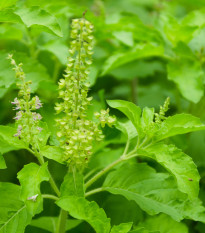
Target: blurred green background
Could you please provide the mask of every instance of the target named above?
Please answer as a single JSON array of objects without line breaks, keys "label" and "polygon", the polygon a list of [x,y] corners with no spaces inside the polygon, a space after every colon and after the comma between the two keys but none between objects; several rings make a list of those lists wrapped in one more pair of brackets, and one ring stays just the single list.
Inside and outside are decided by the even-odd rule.
[{"label": "blurred green background", "polygon": [[[58,96],[57,91],[57,80],[62,77],[67,60],[70,38],[69,40],[70,24],[72,19],[81,17],[87,9],[86,19],[92,22],[94,26],[95,46],[90,76],[91,89],[89,94],[94,97],[93,104],[88,111],[91,117],[94,110],[105,108],[107,99],[122,99],[131,101],[141,107],[154,107],[157,111],[168,95],[171,99],[169,114],[186,112],[195,115],[205,122],[204,72],[205,50],[205,0],[77,0],[0,0],[0,120],[1,124],[14,124],[13,118],[15,114],[10,103],[17,95],[17,90],[15,82],[15,74],[6,58],[9,53],[13,53],[18,63],[22,62],[27,79],[32,81],[32,92],[37,93],[44,104],[41,114],[52,132],[50,143],[55,143],[55,126],[54,122],[55,114],[53,108]],[[130,202],[120,196],[116,198],[106,193],[95,195],[96,201],[105,209],[108,216],[112,218],[112,224],[118,224],[122,222],[133,221],[137,224],[145,215],[134,202]],[[172,138],[174,143],[192,157],[198,167],[201,177],[201,184],[200,198],[205,201],[205,132],[198,132]],[[0,171],[0,180],[17,183],[16,173],[26,164],[36,159],[26,152],[21,150],[14,152],[9,152],[4,155],[8,168]],[[114,158],[121,150],[118,131],[105,129],[106,139],[110,142],[108,147],[104,146],[104,151]],[[49,160],[49,167],[59,184],[67,169]],[[185,220],[190,232],[205,233],[205,228],[203,224]],[[45,210],[41,215],[53,216],[58,214],[58,210],[48,199],[45,203]],[[88,225],[83,223],[69,232],[87,233],[93,231]],[[36,232],[37,228],[29,226],[25,232]],[[48,184],[43,184],[44,193],[49,191]],[[48,231],[38,229],[39,233]],[[118,145],[113,144],[118,141]]]}]

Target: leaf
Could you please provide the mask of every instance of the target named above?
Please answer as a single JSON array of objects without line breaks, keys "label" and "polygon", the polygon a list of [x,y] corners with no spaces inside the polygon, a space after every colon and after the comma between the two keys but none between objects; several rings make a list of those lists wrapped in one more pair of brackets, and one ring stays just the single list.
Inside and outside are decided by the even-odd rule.
[{"label": "leaf", "polygon": [[[45,163],[41,166],[38,165],[34,163],[30,163],[30,164],[24,166],[24,168],[19,172],[18,173],[17,177],[19,180],[22,188],[21,191],[21,197],[22,199],[26,204],[28,211],[33,215],[34,215],[41,212],[43,208],[43,200],[41,196],[40,188],[40,184],[44,181],[48,181],[49,179],[49,174],[47,168],[47,163]],[[34,199],[31,198],[34,197]]]},{"label": "leaf", "polygon": [[23,141],[13,136],[16,132],[16,129],[12,127],[0,125],[0,151],[1,153],[5,153],[9,151],[23,149],[27,149],[27,147]]},{"label": "leaf", "polygon": [[127,101],[121,100],[108,100],[107,102],[110,107],[115,108],[119,110],[124,113],[133,124],[137,130],[137,131],[139,135],[141,130],[140,123],[140,119],[141,111],[140,107],[137,106],[133,103]]},{"label": "leaf", "polygon": [[145,164],[132,164],[126,163],[115,171],[109,173],[103,185],[103,190],[106,190],[114,194],[119,194],[124,196],[129,200],[133,200],[139,205],[142,210],[146,211],[149,215],[153,215],[157,214],[161,212],[166,214],[172,217],[175,221],[180,221],[185,218],[193,219],[196,221],[205,221],[205,208],[201,204],[201,202],[197,199],[192,200],[192,201],[188,199],[186,194],[180,192],[177,188],[173,178],[167,174],[160,173],[156,173],[152,168]]},{"label": "leaf", "polygon": [[200,100],[203,95],[204,91],[203,83],[204,73],[201,67],[199,60],[194,57],[194,54],[189,54],[191,53],[186,46],[182,43],[181,42],[175,50],[176,52],[176,57],[175,59],[170,61],[167,66],[168,74],[168,79],[171,80],[176,83],[183,97],[192,102],[196,103]]},{"label": "leaf", "polygon": [[20,190],[21,192],[20,186],[9,183],[5,183],[1,182],[0,185],[0,233],[8,233],[12,232],[13,233],[20,233],[24,232],[26,226],[30,223],[31,219],[31,215],[27,212],[26,206],[20,199]]},{"label": "leaf", "polygon": [[139,150],[138,153],[145,156],[149,157],[155,160],[163,166],[170,172],[174,175],[177,181],[178,187],[178,189],[182,192],[187,193],[190,198],[195,198],[198,196],[199,188],[199,183],[200,177],[198,173],[197,168],[193,161],[191,157],[190,157],[184,153],[179,149],[173,145],[167,145],[162,143],[158,143],[150,146],[145,149]]},{"label": "leaf", "polygon": [[81,197],[69,196],[71,197],[63,197],[61,198],[56,202],[58,206],[69,212],[70,215],[75,218],[78,219],[87,221],[94,229],[97,233],[109,233],[110,231],[110,219],[108,219],[103,209],[99,208],[99,207],[96,202],[92,201],[92,202],[87,201],[87,200]]},{"label": "leaf", "polygon": [[49,41],[47,44],[45,44],[39,48],[42,50],[45,50],[50,52],[56,56],[61,63],[61,64],[65,65],[67,61],[67,58],[69,54],[68,53],[68,48],[65,43],[61,40],[60,39],[58,40]]},{"label": "leaf", "polygon": [[146,227],[144,228],[150,231],[148,232],[156,232],[156,231],[160,233],[173,233],[171,232],[178,233],[188,233],[188,229],[186,225],[184,223],[178,222],[175,221],[168,216],[164,214],[160,214],[160,215],[147,218],[146,220],[138,225],[138,227]]},{"label": "leaf", "polygon": [[150,127],[148,126],[152,125],[154,117],[154,108],[150,108],[146,107],[143,109],[141,121],[142,126],[144,129]]},{"label": "leaf", "polygon": [[120,225],[114,226],[112,228],[110,233],[127,233],[131,230],[132,226],[132,223],[121,223]]},{"label": "leaf", "polygon": [[40,153],[41,151],[41,155],[45,157],[56,161],[60,163],[64,163],[65,159],[64,158],[64,152],[62,148],[55,146],[47,146],[49,145],[42,147]]},{"label": "leaf", "polygon": [[71,196],[84,197],[84,183],[82,174],[77,171],[69,172],[71,171],[69,171],[64,178],[64,180],[60,187],[61,197],[67,196]]},{"label": "leaf", "polygon": [[109,57],[105,62],[104,67],[103,65],[102,75],[104,75],[110,71],[118,67],[126,64],[135,60],[137,60],[143,58],[157,56],[163,56],[164,52],[164,50],[162,46],[156,46],[155,44],[149,43],[146,43],[142,44],[137,44],[134,48],[127,52],[125,52],[117,53]]},{"label": "leaf", "polygon": [[7,167],[3,156],[0,152],[0,169],[6,169]]},{"label": "leaf", "polygon": [[135,127],[134,127],[133,123],[129,120],[125,121],[125,122],[118,120],[116,123],[115,127],[125,134],[127,138],[129,141],[137,136],[138,136],[138,134]]},{"label": "leaf", "polygon": [[117,31],[113,32],[114,37],[120,41],[124,44],[131,47],[134,45],[133,35],[132,32],[124,31]]},{"label": "leaf", "polygon": [[3,10],[1,9],[9,7],[13,5],[18,1],[16,0],[1,0],[0,5],[0,10]]},{"label": "leaf", "polygon": [[88,166],[89,170],[99,170],[104,168],[119,158],[123,153],[124,148],[116,148],[118,149],[111,148],[113,149],[107,148],[102,149],[97,153],[94,154],[91,158]]},{"label": "leaf", "polygon": [[191,26],[195,26],[200,27],[204,25],[205,23],[204,24],[205,20],[205,15],[204,17],[205,10],[203,9],[199,9],[201,10],[197,10],[193,11],[186,15],[186,18],[185,16],[182,22],[182,24]]},{"label": "leaf", "polygon": [[62,33],[61,28],[55,17],[46,11],[41,8],[37,6],[33,6],[29,8],[20,8],[15,11],[15,14],[19,16],[23,22],[27,27],[31,27],[31,26],[42,30],[51,33],[60,37],[62,37]]},{"label": "leaf", "polygon": [[161,123],[159,131],[157,131],[155,137],[154,136],[154,141],[159,141],[164,139],[170,137],[181,134],[183,134],[196,131],[205,130],[205,125],[201,123],[200,119],[196,117],[191,115],[192,114],[188,114],[182,113],[184,114],[177,114],[173,116],[169,117]]},{"label": "leaf", "polygon": [[138,61],[134,61],[121,66],[108,73],[114,76],[114,77],[120,80],[132,80],[135,78],[142,78],[146,77],[153,76],[158,72],[159,73],[165,72],[165,68],[162,62],[156,61],[146,61],[136,60]]},{"label": "leaf", "polygon": [[18,23],[22,23],[22,21],[20,17],[14,13],[13,9],[7,8],[9,9],[6,9],[0,10],[0,22],[5,22]]},{"label": "leaf", "polygon": [[[33,220],[31,222],[29,225],[32,226],[42,229],[43,229],[50,232],[54,232],[56,229],[58,222],[58,217],[47,216],[43,216]],[[66,222],[66,231],[70,230],[74,228],[79,225],[82,221],[80,220],[68,219]]]}]

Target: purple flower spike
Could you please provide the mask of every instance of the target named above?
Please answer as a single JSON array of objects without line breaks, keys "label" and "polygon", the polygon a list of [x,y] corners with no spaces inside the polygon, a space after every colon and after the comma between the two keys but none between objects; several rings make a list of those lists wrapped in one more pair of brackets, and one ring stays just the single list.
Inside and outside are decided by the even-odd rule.
[{"label": "purple flower spike", "polygon": [[42,107],[42,103],[40,101],[39,97],[37,96],[34,98],[36,99],[35,104],[36,109],[38,109]]}]

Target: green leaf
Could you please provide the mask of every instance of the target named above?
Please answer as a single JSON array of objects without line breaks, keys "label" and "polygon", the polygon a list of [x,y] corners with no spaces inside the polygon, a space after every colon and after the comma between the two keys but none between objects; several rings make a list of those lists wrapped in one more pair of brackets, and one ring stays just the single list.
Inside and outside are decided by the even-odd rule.
[{"label": "green leaf", "polygon": [[188,48],[182,43],[180,43],[176,49],[176,57],[175,59],[170,61],[167,66],[168,72],[168,79],[171,80],[176,83],[183,97],[192,102],[196,103],[200,100],[204,93],[204,89],[203,84],[204,73],[201,67],[200,61],[196,58],[194,56]]},{"label": "green leaf", "polygon": [[12,127],[0,125],[0,151],[1,153],[5,153],[9,151],[22,149],[26,149],[28,148],[23,141],[17,138],[12,135],[16,134],[16,129]]},{"label": "green leaf", "polygon": [[61,198],[56,202],[58,206],[69,212],[70,215],[75,218],[78,219],[87,221],[94,229],[97,233],[109,233],[110,231],[110,219],[108,219],[103,209],[99,208],[99,207],[96,202],[92,201],[93,202],[90,202],[85,199],[81,197],[78,197],[73,196],[69,197],[63,197]]},{"label": "green leaf", "polygon": [[0,183],[0,233],[11,233],[9,232],[16,233],[20,233],[24,232],[26,226],[30,223],[31,219],[31,215],[27,212],[26,206],[20,199],[20,193],[21,189],[20,186],[9,183],[2,183],[4,182]]},{"label": "green leaf", "polygon": [[160,215],[147,218],[146,220],[138,225],[138,227],[146,227],[144,228],[150,231],[148,232],[170,233],[172,232],[177,233],[188,233],[188,229],[186,225],[184,223],[178,222],[175,221],[168,216],[164,214],[160,214]]},{"label": "green leaf", "polygon": [[41,151],[41,155],[45,157],[56,161],[60,163],[64,163],[65,159],[64,156],[64,152],[62,148],[55,146],[47,146],[49,145],[42,147],[40,153]]},{"label": "green leaf", "polygon": [[205,208],[201,204],[201,202],[197,199],[192,200],[192,201],[188,199],[187,195],[179,191],[176,186],[175,182],[173,178],[167,174],[160,173],[156,173],[154,169],[145,164],[132,164],[126,163],[115,171],[109,173],[103,185],[103,190],[106,190],[114,194],[119,194],[124,196],[129,200],[133,200],[139,205],[142,210],[146,211],[149,215],[153,215],[157,214],[161,212],[166,214],[172,217],[175,221],[180,221],[185,218],[193,219],[196,221],[205,221]]},{"label": "green leaf", "polygon": [[110,233],[127,233],[131,230],[132,226],[132,223],[121,223],[120,225],[114,226],[112,228]]},{"label": "green leaf", "polygon": [[41,8],[37,6],[32,6],[34,7],[26,8],[19,8],[19,9],[15,11],[15,14],[19,16],[23,22],[27,27],[34,27],[43,31],[46,31],[55,35],[62,37],[62,33],[61,28],[55,17],[46,11]]},{"label": "green leaf", "polygon": [[6,169],[7,167],[3,156],[0,152],[0,169]]},{"label": "green leaf", "polygon": [[205,15],[205,9],[201,9],[199,10],[193,11],[186,15],[187,16],[183,19],[182,24],[184,25],[195,26],[199,27],[204,26],[205,18],[204,13]]},{"label": "green leaf", "polygon": [[0,10],[3,10],[1,9],[9,7],[13,5],[18,1],[16,0],[1,0],[0,5]]},{"label": "green leaf", "polygon": [[[41,166],[38,165],[34,163],[30,163],[30,164],[24,166],[24,167],[19,173],[18,171],[18,176],[17,176],[20,182],[22,188],[21,193],[21,197],[22,199],[26,204],[28,211],[33,215],[34,215],[41,212],[43,208],[43,200],[41,196],[40,188],[40,184],[44,181],[48,181],[49,179],[49,174],[47,168],[47,163],[45,163]],[[34,198],[37,194],[36,198],[32,199],[33,196]]]},{"label": "green leaf", "polygon": [[125,52],[117,53],[111,56],[106,60],[104,65],[103,68],[102,75],[104,75],[110,71],[118,67],[126,64],[135,60],[137,60],[143,58],[157,56],[163,56],[164,52],[164,50],[162,46],[156,46],[155,44],[149,43],[143,43],[145,44],[140,44],[136,45],[133,49],[127,52]]},{"label": "green leaf", "polygon": [[[58,217],[45,216],[32,220],[30,224],[28,225],[33,226],[42,229],[43,229],[50,232],[54,232],[56,229],[58,222]],[[66,231],[70,230],[74,228],[79,225],[82,221],[80,220],[68,219],[66,222]]]},{"label": "green leaf", "polygon": [[177,114],[173,116],[169,117],[164,121],[161,123],[159,131],[157,131],[155,137],[154,136],[154,141],[159,141],[166,138],[174,136],[179,134],[183,134],[196,131],[205,130],[205,125],[201,123],[200,119],[190,114],[186,114],[182,113],[184,114]]},{"label": "green leaf", "polygon": [[136,130],[136,129],[133,124],[130,120],[125,121],[121,121],[119,119],[116,123],[115,127],[125,134],[127,138],[129,141],[137,136],[138,136],[138,134]]},{"label": "green leaf", "polygon": [[146,148],[138,151],[139,154],[149,157],[155,160],[163,166],[170,172],[174,175],[177,181],[178,187],[178,189],[182,192],[187,193],[190,198],[195,198],[198,196],[199,188],[199,181],[200,177],[198,173],[197,168],[191,157],[190,157],[184,153],[179,149],[173,145],[168,145],[161,143],[157,143]]},{"label": "green leaf", "polygon": [[152,76],[154,76],[156,72],[160,73],[165,72],[165,68],[162,62],[156,61],[146,61],[136,60],[138,61],[134,61],[121,66],[108,73],[114,76],[114,77],[120,80],[132,80],[135,78],[142,78]]},{"label": "green leaf", "polygon": [[60,191],[61,193],[61,197],[67,196],[71,196],[84,197],[84,184],[83,175],[77,171],[69,172],[71,171],[69,171],[64,178],[64,180],[62,184],[61,185]]},{"label": "green leaf", "polygon": [[13,9],[7,8],[9,9],[4,9],[0,11],[0,22],[5,22],[18,23],[22,23],[22,21],[20,17],[14,13]]},{"label": "green leaf", "polygon": [[146,107],[143,109],[142,115],[141,122],[143,128],[147,128],[153,123],[154,115],[154,108],[150,108]]},{"label": "green leaf", "polygon": [[132,32],[122,31],[117,31],[113,32],[114,37],[120,41],[124,44],[131,47],[134,45],[133,35]]},{"label": "green leaf", "polygon": [[140,121],[141,111],[140,107],[137,106],[133,103],[127,101],[121,100],[108,100],[107,102],[110,107],[115,108],[119,110],[124,113],[133,124],[137,130],[137,131],[139,135],[141,130]]}]

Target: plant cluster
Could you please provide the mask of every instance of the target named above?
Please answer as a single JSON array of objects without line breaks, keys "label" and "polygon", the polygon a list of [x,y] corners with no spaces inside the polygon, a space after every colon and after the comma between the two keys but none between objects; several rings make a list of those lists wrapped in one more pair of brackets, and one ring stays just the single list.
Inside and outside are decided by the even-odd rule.
[{"label": "plant cluster", "polygon": [[[205,125],[202,121],[205,101],[204,96],[204,52],[202,40],[204,33],[203,8],[192,12],[195,8],[190,1],[185,4],[156,0],[137,3],[131,0],[121,1],[80,1],[76,5],[75,1],[24,1],[9,0],[0,2],[0,30],[2,45],[6,50],[0,50],[1,71],[0,76],[0,98],[6,96],[0,104],[2,110],[0,132],[0,233],[35,233],[39,227],[42,232],[61,233],[93,233],[185,233],[204,232],[205,216],[205,208],[202,195],[205,188],[203,183],[204,171],[204,160],[199,157],[204,151],[204,135]],[[81,8],[82,2],[89,2],[92,12],[83,13],[83,18],[75,18],[83,12]],[[200,0],[196,0],[196,5],[201,6]],[[177,86],[171,89],[170,85]]]}]

